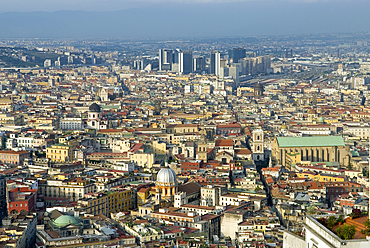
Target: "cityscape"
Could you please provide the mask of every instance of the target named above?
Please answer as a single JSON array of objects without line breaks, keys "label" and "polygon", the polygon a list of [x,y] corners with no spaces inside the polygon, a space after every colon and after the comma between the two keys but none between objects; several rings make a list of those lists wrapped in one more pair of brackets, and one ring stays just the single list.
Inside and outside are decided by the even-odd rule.
[{"label": "cityscape", "polygon": [[370,144],[370,32],[364,31],[301,34],[212,36],[180,38],[154,37],[150,38],[82,37],[33,38],[19,32],[15,37],[0,37],[0,248],[156,248],[221,248],[273,248],[370,248],[370,196],[369,192]]}]

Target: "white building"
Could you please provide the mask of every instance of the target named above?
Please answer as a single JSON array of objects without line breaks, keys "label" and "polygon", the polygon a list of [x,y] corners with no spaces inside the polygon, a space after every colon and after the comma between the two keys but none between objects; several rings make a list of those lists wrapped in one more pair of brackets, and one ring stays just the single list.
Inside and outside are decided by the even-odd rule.
[{"label": "white building", "polygon": [[65,118],[60,121],[60,129],[63,130],[80,130],[84,129],[84,127],[83,123],[82,118]]},{"label": "white building", "polygon": [[338,236],[328,229],[322,225],[312,216],[307,216],[306,220],[304,225],[305,233],[304,237],[294,234],[284,229],[283,248],[366,248],[370,247],[370,240],[365,239],[361,239],[341,240]]},{"label": "white building", "polygon": [[129,172],[133,172],[135,169],[135,163],[131,161],[132,162],[120,161],[122,162],[118,162],[116,163],[118,164],[114,165],[114,169],[117,170],[125,171]]}]

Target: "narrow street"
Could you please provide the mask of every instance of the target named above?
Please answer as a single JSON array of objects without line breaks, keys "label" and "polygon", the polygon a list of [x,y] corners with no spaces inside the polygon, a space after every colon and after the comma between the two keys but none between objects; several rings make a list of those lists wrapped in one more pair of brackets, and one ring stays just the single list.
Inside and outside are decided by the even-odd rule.
[{"label": "narrow street", "polygon": [[281,225],[285,228],[286,228],[286,224],[282,216],[278,210],[276,208],[272,197],[270,188],[269,187],[266,182],[265,178],[262,173],[262,168],[261,166],[257,166],[257,170],[260,175],[260,179],[262,183],[263,183],[267,198],[267,205],[271,207],[276,214],[279,219]]}]

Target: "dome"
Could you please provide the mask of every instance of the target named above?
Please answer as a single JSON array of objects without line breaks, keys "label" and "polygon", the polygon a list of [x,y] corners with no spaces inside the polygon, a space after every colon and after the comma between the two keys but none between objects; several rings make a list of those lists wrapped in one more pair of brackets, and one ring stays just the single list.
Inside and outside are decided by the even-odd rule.
[{"label": "dome", "polygon": [[101,101],[101,98],[98,94],[95,98],[96,101]]},{"label": "dome", "polygon": [[101,110],[100,106],[98,104],[94,103],[91,105],[90,104],[89,111],[90,112],[100,112]]},{"label": "dome", "polygon": [[163,168],[158,172],[157,177],[157,185],[167,186],[176,185],[177,185],[176,173],[170,168],[166,167],[167,168]]},{"label": "dome", "polygon": [[76,220],[73,216],[67,215],[61,215],[63,216],[59,216],[58,218],[54,220],[53,225],[60,228],[71,224],[76,225],[80,225],[80,222]]},{"label": "dome", "polygon": [[314,109],[310,109],[308,112],[308,114],[315,114],[315,110]]},{"label": "dome", "polygon": [[23,93],[22,97],[20,98],[23,100],[27,101],[28,99],[27,95],[25,94],[27,93]]},{"label": "dome", "polygon": [[318,120],[318,122],[324,122],[324,118],[322,117],[321,116]]},{"label": "dome", "polygon": [[263,85],[258,82],[258,83],[254,85],[254,90],[257,91],[255,90],[263,91]]},{"label": "dome", "polygon": [[15,90],[11,93],[14,95],[18,95],[18,91],[16,90]]},{"label": "dome", "polygon": [[287,127],[284,123],[284,126],[283,124],[281,129],[285,129],[286,131]]}]

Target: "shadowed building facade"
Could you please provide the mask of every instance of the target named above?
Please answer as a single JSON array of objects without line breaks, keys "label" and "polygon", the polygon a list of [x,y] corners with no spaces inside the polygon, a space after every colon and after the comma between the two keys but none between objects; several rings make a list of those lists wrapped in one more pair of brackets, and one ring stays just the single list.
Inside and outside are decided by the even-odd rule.
[{"label": "shadowed building facade", "polygon": [[345,145],[342,137],[338,136],[317,136],[313,137],[276,137],[273,142],[272,151],[272,159],[274,164],[280,164],[285,166],[289,161],[286,160],[286,155],[289,153],[300,153],[302,161],[321,162],[339,162],[343,166],[348,166],[351,160],[351,155],[349,147]]}]

